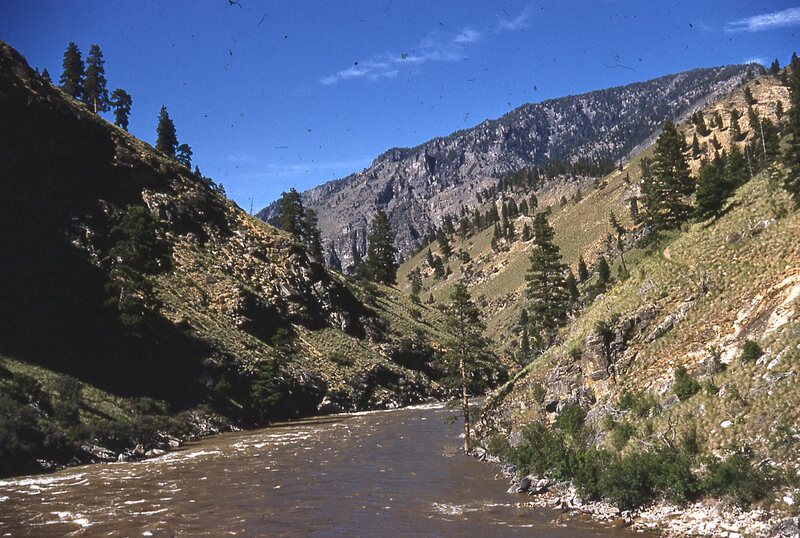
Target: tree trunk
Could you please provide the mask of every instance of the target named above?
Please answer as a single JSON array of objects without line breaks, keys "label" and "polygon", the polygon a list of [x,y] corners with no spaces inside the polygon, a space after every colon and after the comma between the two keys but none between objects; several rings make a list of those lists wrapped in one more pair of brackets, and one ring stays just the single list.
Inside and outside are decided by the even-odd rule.
[{"label": "tree trunk", "polygon": [[462,390],[462,409],[464,421],[464,452],[468,454],[470,446],[470,427],[469,404],[465,362],[463,356],[460,361],[460,367]]}]

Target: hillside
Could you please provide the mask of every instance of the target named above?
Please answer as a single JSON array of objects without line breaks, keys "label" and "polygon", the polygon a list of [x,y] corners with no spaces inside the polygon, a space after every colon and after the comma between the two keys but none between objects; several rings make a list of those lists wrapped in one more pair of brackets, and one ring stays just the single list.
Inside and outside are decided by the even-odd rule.
[{"label": "hillside", "polygon": [[[156,432],[201,433],[222,427],[255,425],[275,418],[402,405],[443,394],[433,362],[440,338],[441,314],[430,307],[412,304],[405,294],[379,285],[357,284],[311,260],[304,248],[282,232],[250,216],[224,197],[211,179],[201,177],[99,117],[40,78],[14,49],[0,42],[0,173],[4,192],[0,212],[3,255],[0,259],[0,358],[2,474],[17,473],[57,463],[113,458],[136,444],[151,445]],[[183,412],[181,423],[166,424]]]},{"label": "hillside", "polygon": [[[429,251],[438,256],[442,255],[439,242],[433,242],[405,261],[400,267],[398,278],[401,288],[410,289],[410,274],[418,270],[422,278],[422,300],[433,296],[435,300],[446,297],[454,281],[465,278],[474,297],[482,297],[490,332],[497,342],[505,342],[505,354],[511,356],[518,346],[518,335],[514,332],[523,299],[531,240],[523,240],[520,233],[524,226],[532,224],[533,214],[511,218],[518,236],[513,240],[501,239],[499,248],[492,249],[493,228],[489,226],[466,237],[457,233],[448,237],[454,254],[447,262],[451,275],[444,278],[436,277],[426,258]],[[651,155],[652,148],[644,148],[603,178],[561,179],[549,182],[534,190],[519,188],[503,192],[488,202],[478,206],[484,211],[493,204],[499,208],[513,199],[518,206],[534,192],[539,201],[539,211],[550,210],[549,219],[556,232],[555,238],[564,260],[577,275],[577,261],[581,255],[591,268],[601,254],[612,259],[616,257],[615,249],[609,250],[608,237],[613,231],[609,223],[609,215],[613,211],[623,226],[630,231],[626,240],[627,248],[632,247],[637,235],[630,214],[630,200],[641,196],[639,185],[641,159]],[[688,156],[690,167],[696,173],[703,157],[711,158],[714,150],[712,139],[718,140],[723,149],[730,148],[730,111],[735,109],[742,113],[739,123],[742,137],[737,143],[742,148],[752,140],[755,134],[747,122],[744,89],[748,88],[756,101],[752,108],[761,117],[777,121],[775,110],[779,101],[785,109],[789,106],[788,88],[772,77],[760,77],[706,105],[700,112],[709,119],[719,112],[725,120],[722,127],[710,126],[708,134],[699,138],[701,154]],[[690,122],[680,126],[688,142],[697,132],[697,127]],[[626,260],[635,258],[642,253],[635,250],[626,254]],[[612,274],[616,274],[620,263],[618,259],[612,266]]]},{"label": "hillside", "polygon": [[[720,527],[742,535],[777,536],[776,517],[796,516],[799,400],[796,375],[800,353],[800,215],[782,187],[783,166],[775,163],[740,187],[718,218],[692,223],[625,253],[628,274],[618,278],[608,290],[591,300],[560,333],[557,343],[525,367],[488,399],[482,415],[483,443],[490,451],[515,463],[518,471],[570,478],[577,487],[555,494],[566,510],[584,511],[605,519],[621,513],[640,529],[656,526],[673,535],[715,535]],[[580,252],[596,251],[608,229],[608,210],[623,214],[626,198],[636,194],[638,177],[631,170],[629,183],[622,180],[630,162],[576,204],[552,212],[557,239],[569,262]],[[759,114],[774,120],[777,101],[789,105],[787,89],[774,78],[760,78],[747,83]],[[704,117],[746,106],[743,88],[702,110]],[[716,137],[730,151],[729,121],[701,139]],[[683,133],[691,141],[697,127],[684,124]],[[550,452],[549,442],[558,443],[562,453]],[[616,505],[588,503],[601,498]],[[754,135],[743,131],[740,144]],[[698,157],[689,164],[696,170]]]},{"label": "hillside", "polygon": [[[495,120],[488,120],[475,127],[432,140],[414,148],[395,148],[383,153],[364,171],[322,185],[304,193],[304,202],[317,212],[323,237],[327,244],[329,261],[347,268],[352,262],[352,249],[357,248],[363,256],[366,249],[366,232],[369,221],[379,205],[385,209],[395,230],[396,244],[402,254],[407,255],[423,242],[432,226],[441,226],[445,215],[457,216],[464,205],[470,210],[478,204],[478,192],[495,184],[501,176],[527,166],[540,165],[557,160],[571,162],[579,159],[620,161],[650,142],[666,118],[684,118],[698,108],[729,92],[749,77],[763,72],[763,67],[753,64],[693,70],[644,82],[524,105]],[[274,205],[259,212],[259,216],[268,221],[273,217]]]}]

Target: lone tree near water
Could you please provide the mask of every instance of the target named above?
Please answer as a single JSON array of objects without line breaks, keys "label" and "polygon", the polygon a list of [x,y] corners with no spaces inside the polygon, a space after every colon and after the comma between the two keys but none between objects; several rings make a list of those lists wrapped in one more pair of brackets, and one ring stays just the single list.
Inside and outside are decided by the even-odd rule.
[{"label": "lone tree near water", "polygon": [[485,327],[480,317],[480,312],[472,299],[466,286],[462,281],[455,284],[450,297],[450,302],[447,307],[446,326],[450,341],[449,350],[446,355],[447,368],[452,386],[460,388],[462,413],[464,421],[464,449],[465,453],[470,450],[471,430],[471,423],[469,405],[469,389],[474,372],[487,362],[488,341],[484,338],[483,333]]}]

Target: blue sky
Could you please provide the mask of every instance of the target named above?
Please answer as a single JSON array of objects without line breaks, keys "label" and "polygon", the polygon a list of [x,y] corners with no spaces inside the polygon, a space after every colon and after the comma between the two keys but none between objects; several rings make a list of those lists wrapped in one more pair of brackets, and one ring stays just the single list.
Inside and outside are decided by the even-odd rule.
[{"label": "blue sky", "polygon": [[0,4],[0,37],[23,53],[33,67],[45,68],[58,79],[63,51],[69,41],[76,41],[84,55],[92,42],[102,46],[110,88],[123,87],[134,97],[130,131],[153,144],[158,110],[165,103],[176,124],[180,141],[189,143],[203,172],[224,184],[230,196],[246,209],[259,209],[292,185],[301,190],[363,168],[389,147],[413,145],[494,118],[522,104],[650,78],[695,67],[779,59],[783,65],[800,42],[800,2],[711,0],[698,2],[625,0],[479,1],[423,0],[261,1],[252,0],[122,1],[3,0]]}]

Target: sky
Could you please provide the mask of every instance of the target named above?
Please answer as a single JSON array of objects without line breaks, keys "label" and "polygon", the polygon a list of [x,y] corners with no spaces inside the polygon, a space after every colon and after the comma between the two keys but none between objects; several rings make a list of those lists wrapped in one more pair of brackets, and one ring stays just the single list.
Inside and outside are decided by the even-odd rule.
[{"label": "sky", "polygon": [[159,108],[165,104],[176,125],[179,141],[188,143],[204,175],[214,178],[242,208],[258,210],[294,185],[300,191],[363,169],[390,147],[409,147],[501,115],[522,104],[643,80],[688,69],[754,61],[767,64],[777,57],[783,66],[800,43],[800,2],[715,0],[693,2],[629,0],[515,0],[496,2],[485,0],[307,0],[136,0],[1,0],[0,5],[0,38],[21,52],[34,68],[47,68],[56,81],[60,75],[63,52],[70,41],[76,42],[84,56],[92,43],[99,44],[105,57],[109,91],[122,87],[134,97],[129,131],[153,144]]}]

